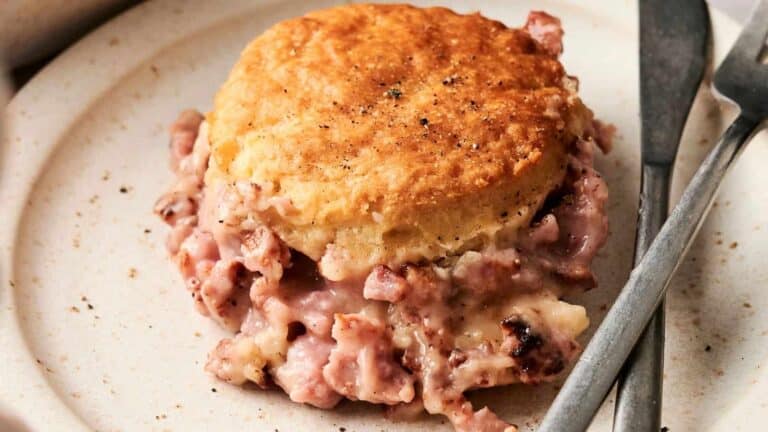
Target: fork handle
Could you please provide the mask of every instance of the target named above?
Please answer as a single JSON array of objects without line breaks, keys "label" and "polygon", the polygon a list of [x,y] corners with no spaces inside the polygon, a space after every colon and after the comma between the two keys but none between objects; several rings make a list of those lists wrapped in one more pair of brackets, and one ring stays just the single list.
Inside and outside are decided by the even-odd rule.
[{"label": "fork handle", "polygon": [[676,206],[641,260],[631,273],[628,281],[591,340],[542,421],[538,432],[581,432],[586,430],[614,382],[621,368],[660,302],[674,272],[698,230],[724,176],[744,145],[757,130],[762,121],[759,117],[742,112],[723,135],[696,172]]}]

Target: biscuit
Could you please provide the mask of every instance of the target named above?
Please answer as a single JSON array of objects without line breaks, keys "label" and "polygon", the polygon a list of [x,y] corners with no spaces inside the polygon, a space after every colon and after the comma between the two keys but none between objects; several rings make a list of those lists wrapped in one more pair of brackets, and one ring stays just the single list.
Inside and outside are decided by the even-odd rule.
[{"label": "biscuit", "polygon": [[568,151],[591,126],[592,114],[576,95],[577,82],[568,76],[554,54],[532,38],[530,33],[475,14],[461,15],[444,8],[421,9],[405,5],[348,5],[315,12],[279,23],[249,43],[215,98],[214,110],[208,114],[211,161],[205,180],[207,187],[227,187],[247,181],[264,197],[289,200],[290,211],[254,210],[247,216],[271,228],[288,246],[319,262],[322,275],[335,281],[368,273],[375,264],[395,266],[408,262],[430,261],[513,239],[519,227],[527,227],[549,193],[560,185],[565,175]]}]

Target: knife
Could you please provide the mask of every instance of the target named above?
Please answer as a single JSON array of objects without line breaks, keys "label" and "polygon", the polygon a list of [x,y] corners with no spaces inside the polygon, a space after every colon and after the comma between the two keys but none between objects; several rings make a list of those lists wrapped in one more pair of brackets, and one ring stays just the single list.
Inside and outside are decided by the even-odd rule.
[{"label": "knife", "polygon": [[[706,67],[709,32],[709,14],[704,0],[639,0],[640,31],[640,84],[642,157],[640,201],[635,252],[635,266],[639,263],[667,216],[670,184],[673,165],[683,128]],[[660,430],[664,321],[663,304],[640,338],[621,375],[614,421],[614,432],[655,432]],[[622,333],[614,335],[620,339],[598,341],[587,348],[544,418],[539,432],[581,432],[586,430],[612,385],[617,371],[621,363],[609,364],[602,354],[614,344],[631,347],[636,339],[622,338]],[[632,315],[621,310],[613,319],[632,320]]]},{"label": "knife", "polygon": [[[640,89],[642,162],[640,199],[635,248],[634,266],[637,266],[667,217],[673,165],[686,120],[705,71],[709,36],[709,14],[704,0],[669,1],[665,0],[639,0],[640,33]],[[661,426],[665,313],[664,300],[643,333],[619,376],[613,428],[614,432],[645,431],[659,431]]]}]

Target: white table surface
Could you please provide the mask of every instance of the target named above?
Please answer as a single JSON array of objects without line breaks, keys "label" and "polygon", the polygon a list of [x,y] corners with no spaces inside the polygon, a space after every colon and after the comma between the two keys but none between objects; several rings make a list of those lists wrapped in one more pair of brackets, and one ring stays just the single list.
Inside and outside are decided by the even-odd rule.
[{"label": "white table surface", "polygon": [[755,4],[757,0],[709,0],[709,3],[738,21],[744,23],[748,16],[753,4]]}]

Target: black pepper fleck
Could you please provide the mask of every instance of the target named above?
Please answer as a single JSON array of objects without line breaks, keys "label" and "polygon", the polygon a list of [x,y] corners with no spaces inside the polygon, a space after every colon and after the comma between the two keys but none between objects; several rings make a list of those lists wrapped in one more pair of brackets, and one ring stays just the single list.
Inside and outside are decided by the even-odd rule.
[{"label": "black pepper fleck", "polygon": [[121,186],[119,190],[121,194],[122,193],[127,193],[128,191],[127,187],[123,186]]},{"label": "black pepper fleck", "polygon": [[710,347],[712,346],[708,345],[705,347],[705,351],[708,352],[710,352],[712,348]]},{"label": "black pepper fleck", "polygon": [[392,88],[387,91],[387,95],[392,98],[397,99],[398,99],[402,96],[402,92],[398,89],[396,88]]},{"label": "black pepper fleck", "polygon": [[429,120],[426,118],[421,118],[419,121],[419,123],[423,126],[428,126],[429,124]]}]

